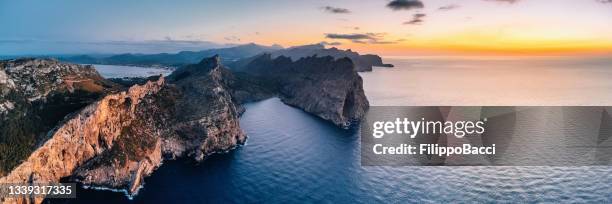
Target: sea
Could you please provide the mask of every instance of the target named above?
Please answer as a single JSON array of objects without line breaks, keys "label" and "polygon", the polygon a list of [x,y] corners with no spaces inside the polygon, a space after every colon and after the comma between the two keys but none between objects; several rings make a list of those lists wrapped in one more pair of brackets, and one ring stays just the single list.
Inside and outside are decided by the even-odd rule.
[{"label": "sea", "polygon": [[[612,203],[612,167],[604,166],[522,166],[426,167],[412,166],[398,167],[361,165],[359,128],[344,130],[301,110],[285,105],[277,97],[245,105],[246,110],[239,123],[248,135],[247,144],[227,153],[214,155],[199,164],[187,159],[168,161],[145,180],[145,185],[134,198],[130,199],[120,192],[78,188],[76,199],[45,200],[50,203],[494,203]],[[395,64],[395,68],[375,68],[373,72],[360,73],[364,80],[365,92],[372,106],[611,106],[612,100],[612,58],[548,57],[401,57],[385,58],[385,63]]]},{"label": "sea", "polygon": [[136,77],[146,77],[151,76],[162,75],[166,76],[170,74],[173,70],[163,68],[153,67],[142,67],[134,66],[112,65],[108,65],[92,64],[95,68],[103,77],[108,78],[113,78]]}]

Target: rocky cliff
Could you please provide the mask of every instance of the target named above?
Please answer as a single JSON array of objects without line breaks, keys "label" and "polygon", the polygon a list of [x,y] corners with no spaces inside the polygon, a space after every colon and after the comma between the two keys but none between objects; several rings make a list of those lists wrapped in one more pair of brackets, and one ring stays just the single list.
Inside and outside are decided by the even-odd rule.
[{"label": "rocky cliff", "polygon": [[[142,185],[143,178],[151,174],[161,163],[164,159],[172,159],[183,156],[189,156],[198,161],[215,152],[227,151],[244,142],[246,138],[238,124],[238,112],[225,82],[222,77],[224,72],[217,59],[205,59],[200,63],[180,69],[181,77],[171,76],[172,85],[162,77],[148,82],[142,85],[135,85],[126,91],[111,93],[72,115],[51,132],[48,140],[8,174],[0,179],[0,183],[18,183],[57,182],[61,178],[67,178],[91,186],[125,190],[130,195],[134,195]],[[4,202],[41,202],[40,198],[21,198],[16,200],[4,200]]]},{"label": "rocky cliff", "polygon": [[[90,67],[35,60],[11,61],[0,73],[0,83],[3,92],[14,93],[17,87],[27,87],[19,92],[23,99],[18,102],[3,95],[3,104],[10,100],[13,105],[4,106],[7,114],[33,96],[36,101],[44,99],[48,101],[49,95],[56,95],[69,101],[79,101],[82,107],[71,113],[65,113],[53,129],[40,129],[48,132],[32,152],[0,179],[0,183],[40,183],[57,182],[63,178],[80,182],[87,186],[124,190],[129,195],[135,195],[143,184],[143,179],[160,166],[163,160],[187,157],[200,161],[210,154],[227,151],[245,142],[246,137],[239,125],[240,103],[259,100],[277,95],[286,103],[300,108],[345,128],[363,117],[369,104],[363,92],[361,79],[354,69],[354,65],[349,58],[335,59],[331,57],[307,57],[294,62],[286,56],[272,59],[270,55],[263,55],[248,64],[249,72],[234,74],[222,65],[218,56],[205,59],[198,63],[181,67],[167,78],[159,77],[150,78],[145,82],[140,81],[128,89],[123,89],[118,85],[103,79]],[[45,89],[27,88],[32,81],[22,81],[38,75],[46,77],[62,76],[58,78],[50,78],[36,86]],[[42,198],[29,198],[2,199],[2,203],[40,203]],[[59,74],[46,66],[72,70],[71,74]],[[95,93],[98,98],[93,98],[86,94],[72,95],[80,90]],[[23,64],[33,67],[27,74],[22,73]],[[42,70],[50,74],[36,74]],[[28,111],[32,107],[28,106],[21,110]],[[4,120],[3,124],[14,120]]]},{"label": "rocky cliff", "polygon": [[149,175],[160,165],[162,160],[187,156],[200,161],[210,154],[227,151],[246,141],[246,136],[239,127],[238,114],[236,107],[222,77],[223,71],[217,58],[203,59],[200,63],[180,68],[175,74],[170,76],[169,83],[164,86],[157,92],[144,97],[135,108],[127,110],[119,110],[115,112],[127,112],[135,114],[130,124],[121,128],[115,144],[106,151],[76,169],[72,178],[86,185],[110,188],[125,189],[129,195],[134,195],[142,184],[143,178]]},{"label": "rocky cliff", "polygon": [[[180,156],[185,153],[192,156],[197,160],[201,160],[206,156],[218,151],[226,151],[245,141],[246,137],[239,126],[237,106],[233,101],[230,88],[224,74],[227,73],[225,68],[220,64],[219,56],[203,59],[200,63],[186,66],[179,69],[169,76],[170,80],[174,83],[183,96],[176,101],[177,112],[175,116],[176,124],[174,127],[176,134],[185,141],[183,146],[190,147],[185,151],[179,151],[175,149],[169,149],[173,157]],[[206,137],[199,136],[204,134]]]},{"label": "rocky cliff", "polygon": [[[40,183],[59,182],[60,178],[71,176],[73,172],[82,166],[108,154],[119,142],[126,129],[134,126],[139,109],[146,96],[159,92],[163,85],[163,79],[156,82],[150,82],[142,86],[135,86],[126,91],[109,95],[85,108],[60,125],[58,129],[52,132],[52,136],[23,162],[4,177],[0,178],[0,183]],[[155,158],[153,162],[148,163],[142,162],[143,171],[149,171],[159,163],[160,158]],[[42,198],[33,199],[29,198],[19,198],[21,202],[29,203],[33,201],[40,202]],[[112,158],[108,162],[112,164],[123,158]],[[126,172],[127,173],[134,173],[134,177],[138,177],[138,173]],[[10,203],[16,200],[5,200]]]},{"label": "rocky cliff", "polygon": [[312,56],[293,61],[287,57],[281,56],[273,59],[271,54],[265,54],[251,60],[242,70],[244,73],[270,81],[274,82],[277,87],[271,90],[278,90],[278,95],[284,103],[295,106],[329,121],[343,128],[347,128],[362,118],[370,105],[364,93],[362,82],[362,78],[357,74],[353,61],[348,58],[335,59],[331,56],[321,57]]},{"label": "rocky cliff", "polygon": [[0,177],[6,173],[29,155],[39,146],[49,138],[47,132],[59,123],[68,114],[78,110],[97,100],[102,96],[118,89],[117,85],[104,79],[90,66],[61,63],[55,60],[47,59],[20,59],[0,61]]},{"label": "rocky cliff", "polygon": [[314,44],[312,45],[297,46],[272,52],[271,53],[272,57],[274,58],[282,56],[288,57],[295,61],[305,57],[318,56],[322,57],[326,56],[330,56],[336,59],[347,58],[351,59],[355,66],[356,71],[363,72],[372,71],[373,66],[388,67],[394,66],[389,64],[384,64],[381,57],[374,55],[370,54],[362,55],[349,49],[347,50],[341,50],[334,47],[330,48],[325,48],[325,46],[321,44]]}]

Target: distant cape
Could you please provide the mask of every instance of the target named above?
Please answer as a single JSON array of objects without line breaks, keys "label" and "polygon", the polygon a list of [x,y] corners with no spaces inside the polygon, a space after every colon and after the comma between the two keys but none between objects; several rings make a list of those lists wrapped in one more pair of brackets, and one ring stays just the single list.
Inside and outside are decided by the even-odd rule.
[{"label": "distant cape", "polygon": [[389,67],[394,67],[389,64],[384,64],[381,57],[377,55],[369,54],[362,55],[349,49],[345,50],[338,49],[334,47],[328,48],[321,44],[315,44],[291,47],[284,49],[278,45],[266,46],[251,43],[227,48],[211,49],[199,51],[184,51],[176,53],[144,54],[132,54],[130,53],[100,57],[88,55],[81,55],[61,57],[61,61],[83,64],[104,64],[113,65],[146,66],[178,67],[190,64],[198,63],[202,58],[219,55],[225,64],[234,65],[246,64],[249,59],[265,53],[270,53],[273,58],[284,56],[288,57],[294,61],[307,57],[316,56],[322,57],[326,56],[330,56],[336,59],[347,57],[355,64],[355,69],[360,72],[367,71],[372,71],[372,66]]}]

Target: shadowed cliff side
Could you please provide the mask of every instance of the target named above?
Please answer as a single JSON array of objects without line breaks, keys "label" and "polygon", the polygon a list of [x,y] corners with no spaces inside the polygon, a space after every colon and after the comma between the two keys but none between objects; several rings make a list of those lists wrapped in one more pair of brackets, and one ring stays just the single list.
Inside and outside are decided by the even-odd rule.
[{"label": "shadowed cliff side", "polygon": [[[202,160],[205,156],[213,153],[217,151],[225,151],[233,148],[236,144],[244,142],[246,138],[239,126],[239,114],[231,96],[231,91],[228,86],[226,78],[224,75],[225,69],[220,63],[219,56],[203,59],[200,63],[186,66],[179,69],[169,76],[170,81],[182,92],[183,96],[177,102],[176,108],[177,112],[176,117],[177,122],[174,128],[179,136],[186,138],[203,134],[207,136],[204,141],[198,144],[195,151],[187,152],[188,154],[193,155],[196,160]],[[180,156],[179,152],[174,151],[174,156]],[[194,140],[186,140],[192,143]]]},{"label": "shadowed cliff side", "polygon": [[342,50],[334,47],[326,49],[323,44],[313,44],[311,45],[307,45],[291,47],[289,48],[271,52],[272,57],[275,58],[281,56],[288,57],[295,61],[301,58],[316,56],[330,56],[336,59],[349,58],[353,63],[356,71],[361,72],[368,72],[373,70],[373,66],[384,67],[394,67],[390,64],[384,64],[381,57],[377,55],[370,54],[362,55],[349,49],[347,50]]},{"label": "shadowed cliff side", "polygon": [[361,120],[370,105],[364,93],[362,78],[358,75],[353,63],[349,58],[335,59],[329,56],[323,57],[312,56],[293,61],[287,57],[281,56],[274,59],[270,54],[264,54],[249,60],[240,67],[236,67],[235,71],[245,73],[262,81],[268,81],[269,90],[275,90],[284,103],[297,107],[331,122],[343,128],[347,128],[356,122]]}]

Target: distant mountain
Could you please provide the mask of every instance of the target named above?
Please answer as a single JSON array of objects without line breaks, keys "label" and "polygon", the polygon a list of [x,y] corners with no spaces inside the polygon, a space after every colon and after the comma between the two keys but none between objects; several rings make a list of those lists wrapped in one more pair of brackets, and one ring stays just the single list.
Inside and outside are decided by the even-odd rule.
[{"label": "distant mountain", "polygon": [[[294,61],[304,58],[315,56],[321,57],[330,56],[335,59],[348,58],[354,63],[357,72],[372,71],[372,66],[389,67],[394,67],[390,64],[384,64],[380,56],[370,54],[362,55],[349,49],[347,50],[341,50],[334,47],[330,48],[326,48],[321,44],[314,44],[310,45],[298,46],[280,50],[269,53],[273,59],[282,56],[287,57]],[[246,66],[254,59],[258,58],[260,56],[254,56],[256,57],[247,58],[237,61],[229,65],[233,70],[240,71],[245,71]]]},{"label": "distant mountain", "polygon": [[173,54],[168,53],[152,54],[123,54],[106,57],[98,58],[86,55],[73,56],[60,58],[60,60],[69,62],[85,64],[99,64],[122,65],[145,66],[169,66],[176,67],[185,65],[198,63],[203,58],[218,55],[222,57],[224,63],[229,63],[244,58],[250,57],[265,52],[274,52],[283,48],[279,46],[264,46],[251,43],[249,44],[241,45],[227,48],[211,49],[199,51],[184,51]]},{"label": "distant mountain", "polygon": [[360,72],[367,71],[372,71],[372,66],[392,67],[393,65],[383,63],[382,59],[377,55],[370,54],[362,55],[349,49],[347,50],[341,50],[334,47],[328,48],[321,44],[316,44],[292,47],[285,49],[279,46],[264,46],[252,43],[226,48],[212,49],[200,51],[184,51],[173,54],[166,53],[154,54],[124,54],[108,56],[102,56],[80,55],[76,56],[60,57],[60,60],[70,62],[84,64],[99,64],[120,65],[143,66],[179,67],[184,65],[197,63],[203,58],[218,55],[222,58],[222,63],[230,65],[231,68],[243,66],[248,63],[250,58],[266,53],[270,53],[273,58],[284,56],[296,61],[302,58],[314,56],[330,56],[336,59],[347,57],[355,64],[355,69]]},{"label": "distant mountain", "polygon": [[279,50],[271,53],[273,58],[281,56],[285,56],[290,58],[295,61],[299,59],[316,55],[317,56],[330,56],[336,59],[347,57],[351,59],[355,65],[356,70],[360,72],[367,71],[372,71],[372,66],[391,67],[393,66],[389,64],[383,64],[381,57],[374,55],[369,54],[365,55],[360,55],[360,54],[349,49],[347,50],[341,50],[334,47],[327,49],[321,44],[311,44],[313,45],[308,45],[292,47],[287,49]]}]

